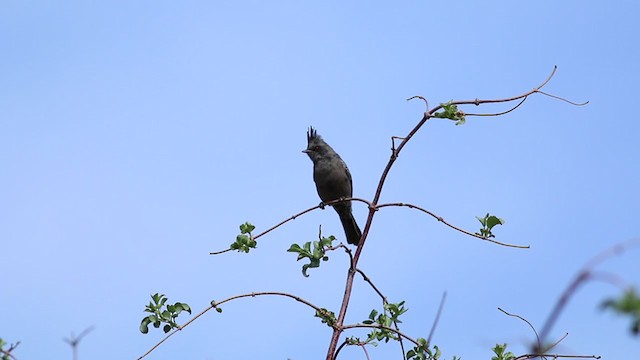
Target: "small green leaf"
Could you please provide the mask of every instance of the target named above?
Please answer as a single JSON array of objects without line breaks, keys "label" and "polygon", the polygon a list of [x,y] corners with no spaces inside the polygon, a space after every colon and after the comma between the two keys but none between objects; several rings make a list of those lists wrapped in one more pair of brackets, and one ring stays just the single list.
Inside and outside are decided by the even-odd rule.
[{"label": "small green leaf", "polygon": [[298,252],[298,253],[302,251],[302,249],[299,245],[294,243],[290,247],[287,251],[288,252]]},{"label": "small green leaf", "polygon": [[143,319],[140,325],[140,332],[144,334],[147,334],[149,330],[148,327],[148,326],[150,322],[148,319],[149,318],[143,318]]}]

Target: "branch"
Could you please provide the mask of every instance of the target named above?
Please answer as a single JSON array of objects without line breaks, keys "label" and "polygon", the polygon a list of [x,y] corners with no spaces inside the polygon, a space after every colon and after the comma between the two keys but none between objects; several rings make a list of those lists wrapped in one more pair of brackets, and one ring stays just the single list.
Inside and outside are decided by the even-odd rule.
[{"label": "branch", "polygon": [[519,319],[525,322],[533,331],[536,337],[537,341],[537,349],[541,349],[542,347],[540,339],[536,330],[534,326],[527,320],[521,316],[519,315],[510,313],[500,308],[498,308],[498,310],[509,316],[518,318]]},{"label": "branch", "polygon": [[376,208],[388,207],[392,206],[403,207],[407,207],[418,210],[427,214],[451,228],[455,230],[465,234],[476,238],[494,243],[502,246],[527,249],[531,247],[527,245],[519,245],[509,244],[501,242],[478,235],[467,231],[457,227],[449,223],[439,216],[430,211],[415,205],[406,203],[387,203],[385,204],[376,205]]},{"label": "branch", "polygon": [[526,355],[521,355],[513,359],[516,360],[522,360],[533,359],[541,357],[550,357],[555,359],[558,358],[588,358],[599,359],[602,357],[595,355],[571,355],[551,354],[524,354]]},{"label": "branch", "polygon": [[[362,270],[358,269],[355,270],[362,275],[364,281],[366,281],[381,298],[384,306],[385,305],[389,303],[388,302],[387,298],[373,283],[370,279]],[[402,338],[400,338],[399,341],[403,356],[404,356],[405,352],[404,345],[402,341]],[[395,329],[399,331],[399,326],[397,321],[394,321],[394,323]]]},{"label": "branch", "polygon": [[3,356],[6,356],[14,360],[17,360],[17,356],[16,358],[11,352],[15,350],[20,343],[20,341],[19,341],[14,344],[11,344],[7,350],[0,348],[0,354],[3,354]]},{"label": "branch", "polygon": [[370,328],[381,329],[393,332],[397,334],[398,336],[402,337],[411,342],[417,346],[421,345],[414,339],[408,336],[400,331],[399,330],[382,325],[378,324],[349,324],[351,325],[346,325],[342,326],[343,331],[344,330],[358,328]]},{"label": "branch", "polygon": [[500,116],[508,113],[513,111],[523,104],[524,102],[528,97],[525,96],[519,103],[510,109],[506,111],[498,113],[479,114],[471,113],[466,113],[463,115],[468,116]]},{"label": "branch", "polygon": [[[266,230],[253,237],[254,241],[290,221],[294,220],[298,217],[317,209],[323,209],[328,206],[339,203],[350,201],[357,201],[362,202],[366,204],[370,207],[371,203],[365,199],[359,198],[344,198],[340,199],[334,200],[324,203],[320,203],[320,204],[302,211],[286,219]],[[224,250],[214,252],[210,252],[210,255],[217,255],[231,251],[233,249],[229,248]]]},{"label": "branch", "polygon": [[218,306],[230,301],[242,298],[271,295],[272,296],[279,296],[291,298],[312,308],[318,312],[323,312],[322,308],[315,305],[300,297],[291,294],[280,292],[253,292],[247,294],[237,295],[223,300],[219,302],[212,301],[210,306],[205,309],[181,326],[179,326],[173,331],[167,335],[144,354],[138,358],[138,360],[142,359],[148,355],[163,343],[176,333],[182,330],[204,314],[213,309],[218,309]]},{"label": "branch", "polygon": [[431,341],[440,318],[446,298],[447,293],[445,291],[442,296],[441,300],[436,317],[433,324],[428,336],[427,341],[427,345],[431,344]]},{"label": "branch", "polygon": [[564,309],[570,299],[577,291],[580,285],[594,278],[594,268],[605,261],[613,257],[620,255],[633,247],[640,245],[640,238],[634,238],[621,243],[616,244],[598,254],[588,261],[578,273],[574,279],[567,287],[557,301],[544,326],[540,336],[543,343],[546,337]]},{"label": "branch", "polygon": [[[394,143],[389,160],[382,173],[377,186],[373,200],[369,204],[369,213],[362,234],[361,240],[356,250],[352,267],[348,271],[343,298],[337,321],[337,328],[334,329],[327,353],[326,359],[329,360],[333,359],[340,335],[341,331],[340,327],[344,322],[351,294],[355,272],[363,247],[364,248],[372,222],[381,194],[384,185],[391,168],[395,162],[403,148],[420,129],[431,117],[434,112],[442,108],[441,104],[432,109],[425,111],[422,117],[406,137],[401,138],[394,137],[402,140],[396,149]],[[556,65],[550,75],[538,86],[532,90],[520,95],[509,98],[494,100],[482,100],[476,99],[472,101],[459,101],[448,103],[457,105],[464,104],[472,104],[479,105],[485,103],[494,103],[507,102],[524,98],[532,94],[537,92],[549,82],[556,72],[557,66]],[[409,99],[418,98],[423,100],[428,109],[428,102],[425,97],[415,96]],[[507,247],[507,244],[498,243]],[[492,240],[488,240],[492,242],[499,243]]]}]

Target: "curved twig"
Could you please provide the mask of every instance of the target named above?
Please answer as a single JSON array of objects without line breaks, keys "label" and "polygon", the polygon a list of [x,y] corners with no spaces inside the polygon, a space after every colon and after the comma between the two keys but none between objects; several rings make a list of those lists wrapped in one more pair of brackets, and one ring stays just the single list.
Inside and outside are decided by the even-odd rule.
[{"label": "curved twig", "polygon": [[516,360],[524,360],[533,359],[541,357],[550,357],[555,359],[560,358],[571,358],[582,359],[587,358],[600,359],[601,357],[602,356],[594,355],[571,355],[553,354],[549,354],[543,353],[545,354],[529,354],[521,355],[513,359]]},{"label": "curved twig", "polygon": [[427,340],[427,344],[430,345],[431,343],[432,338],[435,332],[435,330],[439,321],[440,316],[442,312],[445,301],[446,299],[447,293],[446,290],[443,294],[438,310],[430,331]]},{"label": "curved twig", "polygon": [[[554,348],[567,337],[568,337],[569,333],[567,332],[556,341],[550,345],[543,351],[541,352],[547,352]],[[538,348],[535,352],[539,352],[537,350],[541,350],[539,349]]]},{"label": "curved twig", "polygon": [[509,316],[518,318],[519,319],[525,322],[533,331],[536,337],[537,341],[537,349],[541,349],[542,345],[541,344],[540,338],[534,326],[527,320],[523,317],[519,315],[510,313],[498,307],[498,310]]},{"label": "curved twig", "polygon": [[300,297],[290,294],[282,292],[252,292],[252,293],[237,295],[223,300],[219,302],[212,301],[210,306],[205,309],[184,324],[168,334],[160,341],[145,353],[137,359],[142,359],[148,355],[163,343],[176,333],[182,330],[204,314],[213,309],[215,309],[219,306],[227,302],[241,298],[261,296],[279,296],[291,298],[308,306],[319,312],[323,311],[321,308]]},{"label": "curved twig", "polygon": [[584,106],[590,103],[588,102],[590,101],[586,101],[582,103],[577,103],[558,96],[554,95],[538,90],[537,93],[553,98],[563,101],[575,106]]},{"label": "curved twig", "polygon": [[475,113],[466,113],[463,115],[468,116],[500,116],[508,113],[513,111],[522,105],[524,102],[528,97],[529,96],[526,96],[522,98],[522,99],[519,103],[510,109],[506,111],[498,113],[477,114]]},{"label": "curved twig", "polygon": [[557,320],[569,300],[576,292],[580,285],[593,278],[593,269],[606,260],[610,258],[621,254],[633,247],[640,245],[640,238],[634,238],[614,245],[598,254],[589,260],[578,273],[574,279],[567,287],[557,301],[554,307],[546,321],[540,334],[541,340],[544,344],[544,340]]},{"label": "curved twig", "polygon": [[[299,217],[314,210],[319,209],[324,209],[324,207],[332,205],[338,203],[349,201],[355,201],[362,202],[366,204],[370,207],[371,203],[365,199],[359,198],[343,198],[320,204],[297,213],[266,230],[253,237],[254,241],[261,237],[283,225],[290,221],[294,220]],[[224,250],[208,253],[211,255],[217,255],[231,251],[233,249],[229,248]]]},{"label": "curved twig", "polygon": [[[367,282],[380,297],[382,299],[383,305],[389,304],[386,296],[376,287],[368,276],[360,269],[356,268],[356,271],[362,275],[364,281]],[[403,356],[406,352],[405,353],[404,345],[402,339],[400,337],[399,341]],[[399,332],[399,326],[397,321],[394,321],[394,325],[397,331],[398,329]]]},{"label": "curved twig", "polygon": [[414,339],[410,337],[398,330],[383,325],[377,324],[362,324],[358,323],[360,324],[353,324],[341,326],[343,330],[358,328],[372,328],[381,329],[393,332],[397,334],[398,336],[402,337],[411,342],[417,346],[421,345]]},{"label": "curved twig", "polygon": [[407,101],[409,101],[417,98],[423,100],[425,104],[425,111],[428,111],[429,107],[429,104],[426,98],[422,96],[416,95],[417,96],[413,96],[407,99]]},{"label": "curved twig", "polygon": [[418,210],[427,214],[451,228],[455,230],[465,234],[476,238],[494,243],[499,245],[509,247],[527,249],[531,247],[527,245],[518,245],[505,243],[478,235],[457,227],[449,223],[439,216],[430,211],[416,205],[411,204],[407,203],[386,203],[384,204],[376,205],[376,208],[388,207],[393,206],[402,207],[406,207]]}]

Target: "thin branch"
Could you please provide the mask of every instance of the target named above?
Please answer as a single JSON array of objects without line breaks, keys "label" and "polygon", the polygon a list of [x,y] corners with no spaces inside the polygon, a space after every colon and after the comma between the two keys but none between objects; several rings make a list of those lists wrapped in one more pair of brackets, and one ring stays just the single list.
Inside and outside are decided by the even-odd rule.
[{"label": "thin branch", "polygon": [[622,290],[625,291],[632,287],[632,285],[628,283],[625,279],[620,276],[616,274],[602,271],[591,271],[591,280],[604,282],[617,287]]},{"label": "thin branch", "polygon": [[444,292],[440,302],[439,308],[433,323],[427,339],[427,345],[431,344],[431,341],[440,318],[446,298],[448,292]]},{"label": "thin branch", "polygon": [[582,103],[577,103],[558,96],[554,95],[541,91],[536,91],[539,93],[546,96],[560,100],[568,103],[572,105],[579,106],[584,106],[590,103],[588,102],[590,101],[586,101]]},{"label": "thin branch", "polygon": [[519,319],[525,322],[533,331],[536,337],[537,341],[537,349],[541,349],[542,345],[541,344],[540,338],[534,326],[527,320],[523,317],[519,315],[510,313],[498,307],[498,310],[509,316],[518,318]]},{"label": "thin branch", "polygon": [[344,347],[348,345],[348,342],[345,340],[337,349],[334,357],[333,358],[334,360],[337,359],[339,353]]},{"label": "thin branch", "polygon": [[223,300],[219,302],[212,301],[210,306],[206,308],[184,324],[168,334],[144,354],[138,358],[138,360],[142,359],[151,353],[163,343],[176,333],[182,330],[204,314],[213,309],[217,309],[221,305],[227,302],[242,298],[262,296],[279,296],[291,298],[312,308],[318,312],[323,312],[322,308],[315,305],[300,297],[290,294],[282,292],[252,292],[252,293],[237,295]]},{"label": "thin branch", "polygon": [[70,338],[64,338],[63,340],[69,344],[72,349],[72,355],[74,360],[77,360],[78,356],[77,353],[77,349],[81,340],[90,332],[92,331],[94,327],[90,326],[81,332],[77,337],[72,333]]},{"label": "thin branch", "polygon": [[506,111],[499,113],[475,114],[477,113],[466,113],[463,115],[468,116],[500,116],[508,113],[513,111],[522,105],[524,102],[528,97],[526,96],[522,98],[522,99],[519,103],[510,109]]},{"label": "thin branch", "polygon": [[[363,280],[367,282],[380,297],[382,299],[383,305],[389,304],[386,296],[377,288],[366,274],[360,269],[356,269],[357,272],[360,273],[363,278]],[[404,348],[404,344],[401,337],[399,341],[403,356],[406,353]],[[399,331],[399,326],[397,321],[394,321],[394,325],[397,331],[398,329]]]},{"label": "thin branch", "polygon": [[406,207],[418,210],[427,214],[451,228],[455,230],[465,234],[476,238],[494,243],[499,245],[509,247],[527,249],[531,247],[527,245],[518,245],[505,243],[481,236],[462,229],[451,224],[446,221],[441,217],[430,211],[416,205],[411,204],[407,203],[386,203],[384,204],[376,205],[376,208],[380,208],[393,206],[402,207]]},{"label": "thin branch", "polygon": [[422,96],[416,95],[417,96],[413,96],[407,99],[407,101],[409,101],[417,98],[423,100],[425,104],[425,111],[428,111],[429,107],[429,104],[426,98]]},{"label": "thin branch", "polygon": [[381,329],[393,332],[399,336],[402,337],[411,342],[417,346],[421,345],[414,339],[408,336],[400,331],[399,330],[382,325],[378,324],[351,324],[349,325],[344,325],[342,328],[343,330],[359,328],[370,328]]},{"label": "thin branch", "polygon": [[[369,207],[369,213],[364,228],[360,242],[355,252],[353,266],[349,269],[345,285],[345,289],[340,310],[337,319],[337,328],[334,329],[327,353],[326,360],[332,360],[342,331],[340,327],[344,322],[352,290],[356,267],[367,239],[374,215],[387,177],[391,168],[397,159],[403,148],[420,129],[431,117],[434,112],[442,108],[441,104],[432,109],[425,111],[422,117],[409,133],[391,153],[390,158],[382,173],[372,200]],[[557,70],[555,65],[553,70],[547,78],[538,86],[532,90],[516,97],[494,100],[481,100],[477,99],[473,101],[460,101],[449,103],[458,105],[463,104],[474,104],[507,102],[523,98],[537,92],[549,82]],[[505,246],[509,245],[498,243]]]},{"label": "thin branch", "polygon": [[353,267],[353,256],[350,248],[345,245],[342,243],[339,244],[335,246],[331,247],[330,247],[325,250],[329,251],[336,250],[339,248],[343,248],[344,250],[348,255],[350,259],[350,267]]},{"label": "thin branch", "polygon": [[18,341],[14,344],[11,344],[7,350],[1,349],[0,347],[0,354],[5,354],[2,356],[7,356],[14,360],[17,360],[17,357],[16,357],[11,353],[18,347],[16,346],[20,345],[20,341]]},{"label": "thin branch", "polygon": [[[567,332],[559,339],[550,345],[543,351],[541,351],[547,353],[545,352],[549,351],[554,348],[567,337],[568,337],[569,333]],[[538,352],[538,350],[542,350],[537,348],[535,352]]]},{"label": "thin branch", "polygon": [[513,359],[516,360],[521,360],[534,359],[540,357],[551,357],[555,359],[556,358],[581,358],[579,359],[587,358],[600,359],[601,357],[602,356],[594,355],[572,355],[552,354],[524,354],[526,355],[521,355]]},{"label": "thin branch", "polygon": [[554,307],[544,325],[540,337],[543,343],[546,337],[564,309],[570,299],[577,291],[580,285],[593,278],[593,271],[595,267],[614,256],[618,256],[627,251],[631,248],[640,245],[640,238],[634,238],[614,245],[598,254],[588,261],[578,273],[574,279],[567,287],[558,299]]},{"label": "thin branch", "polygon": [[[266,230],[253,237],[254,241],[290,221],[294,220],[299,217],[314,210],[319,209],[323,209],[327,206],[348,201],[355,201],[362,202],[371,207],[371,202],[361,198],[343,198],[324,203],[320,203],[320,204],[302,211],[286,219]],[[229,248],[224,250],[214,252],[210,252],[210,255],[217,255],[231,251],[233,249]]]},{"label": "thin branch", "polygon": [[387,304],[387,299],[381,291],[377,288],[366,274],[360,269],[356,269],[357,272],[360,273],[364,281],[368,283],[377,294],[379,295],[383,302],[383,304]]},{"label": "thin branch", "polygon": [[[557,66],[554,66],[553,70],[547,78],[539,85],[535,88],[522,94],[515,96],[506,98],[498,99],[480,99],[456,101],[451,102],[446,104],[455,105],[476,105],[492,103],[501,103],[515,101],[539,92],[552,78],[555,74],[557,70]],[[428,111],[432,114],[443,107],[443,103]]]}]

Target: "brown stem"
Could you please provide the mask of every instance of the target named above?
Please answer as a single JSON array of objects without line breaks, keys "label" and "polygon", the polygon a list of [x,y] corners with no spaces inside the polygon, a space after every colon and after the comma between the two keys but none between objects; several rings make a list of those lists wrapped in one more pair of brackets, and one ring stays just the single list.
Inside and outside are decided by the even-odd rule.
[{"label": "brown stem", "polygon": [[148,355],[177,332],[180,331],[189,325],[197,319],[209,311],[218,307],[218,306],[230,301],[242,298],[261,296],[279,296],[291,298],[312,308],[318,312],[322,312],[321,308],[300,297],[290,294],[282,292],[253,292],[251,293],[238,295],[230,297],[219,302],[212,301],[211,305],[202,311],[184,324],[168,334],[160,341],[145,353],[137,359],[140,360]]}]

